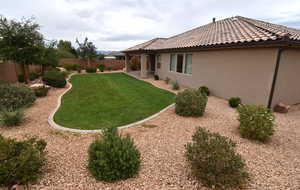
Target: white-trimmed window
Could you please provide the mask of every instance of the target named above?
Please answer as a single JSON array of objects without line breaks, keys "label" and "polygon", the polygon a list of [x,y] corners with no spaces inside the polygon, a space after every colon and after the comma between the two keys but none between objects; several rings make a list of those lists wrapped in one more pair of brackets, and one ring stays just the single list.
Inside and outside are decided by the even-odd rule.
[{"label": "white-trimmed window", "polygon": [[170,71],[181,73],[188,74],[192,74],[192,54],[171,54],[170,57]]},{"label": "white-trimmed window", "polygon": [[161,55],[159,54],[157,55],[156,56],[156,66],[159,70],[161,67]]},{"label": "white-trimmed window", "polygon": [[170,57],[170,71],[176,72],[176,68],[177,56],[176,54],[171,54]]},{"label": "white-trimmed window", "polygon": [[185,66],[184,73],[187,74],[192,74],[192,54],[185,54]]}]

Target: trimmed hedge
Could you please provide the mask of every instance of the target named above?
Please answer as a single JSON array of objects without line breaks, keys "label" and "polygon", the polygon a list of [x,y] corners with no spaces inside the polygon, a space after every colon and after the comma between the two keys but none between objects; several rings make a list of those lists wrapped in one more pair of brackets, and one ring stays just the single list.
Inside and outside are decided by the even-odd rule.
[{"label": "trimmed hedge", "polygon": [[85,69],[87,73],[96,73],[97,72],[97,68],[95,67],[88,67]]},{"label": "trimmed hedge", "polygon": [[13,84],[7,83],[8,84],[4,84],[0,85],[0,109],[3,109],[13,111],[18,109],[21,108],[29,106],[35,102],[36,98],[33,90],[28,87],[24,85]]},{"label": "trimmed hedge", "polygon": [[140,154],[139,150],[135,147],[133,139],[128,135],[124,137],[118,134],[116,127],[103,133],[101,137],[91,144],[89,150],[89,162],[88,166],[90,171],[95,178],[103,181],[112,182],[133,177],[134,175],[138,173],[140,166]]},{"label": "trimmed hedge", "polygon": [[239,117],[240,124],[239,129],[239,131],[242,137],[256,140],[263,141],[263,142],[267,140],[274,134],[275,130],[274,131],[275,126],[274,121],[275,121],[275,117],[271,109],[261,105],[244,105],[238,107]]},{"label": "trimmed hedge", "polygon": [[52,70],[45,72],[45,73],[42,79],[44,83],[50,86],[60,88],[64,88],[66,84],[66,82],[65,77],[66,77],[64,73],[59,71],[53,70]]},{"label": "trimmed hedge", "polygon": [[98,68],[101,72],[104,72],[105,66],[104,64],[100,64],[99,63]]},{"label": "trimmed hedge", "polygon": [[206,95],[198,90],[196,89],[187,89],[182,92],[178,93],[175,99],[175,110],[176,114],[183,116],[189,116],[198,117],[203,116],[206,107],[207,101],[208,100]]},{"label": "trimmed hedge", "polygon": [[35,182],[39,178],[41,171],[42,166],[43,166],[45,161],[44,154],[44,150],[47,144],[45,141],[36,139],[37,138],[31,138],[27,140],[19,141],[13,139],[5,138],[0,135],[0,186],[10,186],[16,184],[27,184],[31,182]]},{"label": "trimmed hedge", "polygon": [[186,145],[186,158],[190,166],[192,175],[199,181],[205,185],[219,189],[223,189],[231,187],[241,187],[245,183],[249,176],[246,170],[246,166],[244,161],[240,155],[236,153],[235,148],[236,144],[230,139],[217,133],[212,133],[207,130],[202,128],[198,128],[194,134],[192,138],[192,142]]}]

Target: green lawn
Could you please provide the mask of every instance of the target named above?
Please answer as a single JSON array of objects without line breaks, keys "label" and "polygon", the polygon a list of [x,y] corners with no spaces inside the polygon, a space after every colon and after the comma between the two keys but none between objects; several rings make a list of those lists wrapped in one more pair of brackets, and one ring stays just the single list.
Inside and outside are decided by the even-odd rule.
[{"label": "green lawn", "polygon": [[68,128],[83,129],[102,129],[108,127],[115,127],[124,125],[144,119],[156,113],[174,102],[175,95],[168,91],[160,89],[146,82],[138,80],[123,73],[110,73],[108,74],[92,74],[76,75],[72,76],[71,81],[73,86],[71,90],[64,95],[62,99],[62,104],[54,117],[55,122]]}]

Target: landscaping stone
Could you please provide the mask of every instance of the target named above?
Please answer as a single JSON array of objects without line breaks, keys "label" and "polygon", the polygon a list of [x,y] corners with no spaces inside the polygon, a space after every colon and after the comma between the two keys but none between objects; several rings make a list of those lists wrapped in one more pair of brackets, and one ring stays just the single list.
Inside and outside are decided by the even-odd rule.
[{"label": "landscaping stone", "polygon": [[274,112],[283,113],[288,113],[288,112],[290,108],[290,106],[282,103],[280,103],[274,107]]}]

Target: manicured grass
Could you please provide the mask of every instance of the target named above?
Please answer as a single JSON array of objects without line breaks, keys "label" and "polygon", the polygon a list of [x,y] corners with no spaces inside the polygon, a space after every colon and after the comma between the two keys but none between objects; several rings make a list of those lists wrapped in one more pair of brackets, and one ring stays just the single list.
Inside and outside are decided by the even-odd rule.
[{"label": "manicured grass", "polygon": [[71,81],[73,86],[71,90],[64,95],[62,99],[62,104],[54,117],[55,122],[66,127],[78,129],[103,129],[107,127],[115,127],[124,125],[147,118],[174,102],[175,95],[168,91],[160,89],[146,82],[138,80],[123,73],[110,73],[108,74],[88,74],[72,76]]}]

